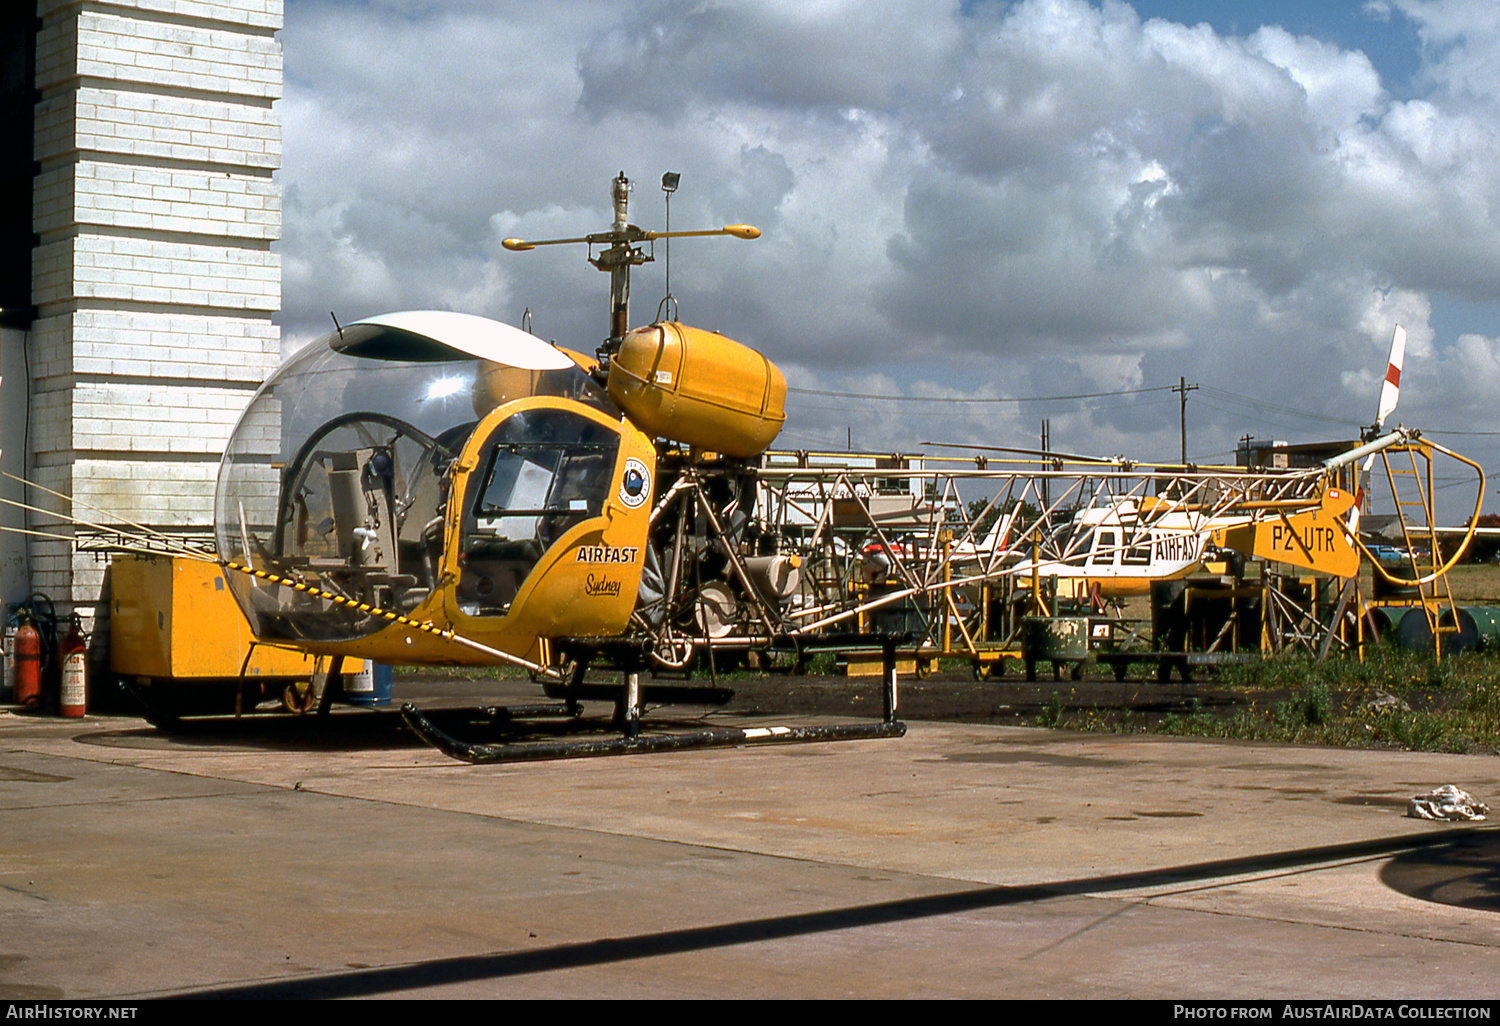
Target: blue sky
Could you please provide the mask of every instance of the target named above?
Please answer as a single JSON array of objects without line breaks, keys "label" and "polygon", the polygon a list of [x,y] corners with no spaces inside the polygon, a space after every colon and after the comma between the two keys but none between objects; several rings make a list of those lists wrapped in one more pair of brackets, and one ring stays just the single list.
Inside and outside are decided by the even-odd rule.
[{"label": "blue sky", "polygon": [[[1153,391],[1185,377],[1205,386],[1189,400],[1190,447],[1200,459],[1227,454],[1241,435],[1300,439],[1345,435],[1371,419],[1392,328],[1402,322],[1412,335],[1399,420],[1433,429],[1494,430],[1500,353],[1500,0],[1402,0],[1341,4],[1155,2],[855,0],[559,0],[546,4],[469,0],[290,0],[285,19],[283,328],[289,347],[326,329],[330,307],[344,320],[400,308],[451,307],[515,322],[528,307],[541,334],[589,350],[603,335],[605,281],[576,251],[505,252],[500,238],[574,236],[608,224],[608,182],[622,167],[637,183],[631,219],[648,228],[662,224],[661,172],[681,171],[673,228],[754,222],[765,231],[759,242],[700,240],[673,247],[672,285],[685,319],[763,348],[801,389],[908,397],[855,402],[794,392],[784,444],[914,449],[922,439],[1030,444],[1044,415],[1059,448],[1161,458],[1177,452],[1176,396]],[[663,288],[659,262],[636,276],[636,322],[650,317]],[[1500,470],[1500,442],[1463,435],[1464,444]],[[1044,403],[1039,397],[1106,391],[1120,396]]]},{"label": "blue sky", "polygon": [[1266,2],[1213,3],[1200,0],[1141,0],[1131,4],[1142,18],[1162,18],[1187,24],[1206,22],[1222,35],[1246,36],[1265,25],[1277,25],[1297,35],[1312,36],[1350,50],[1360,50],[1372,60],[1386,88],[1397,95],[1408,95],[1412,78],[1420,67],[1420,39],[1413,23],[1391,9],[1359,2]]},{"label": "blue sky", "polygon": [[[1265,25],[1279,26],[1295,34],[1311,36],[1367,55],[1379,74],[1382,86],[1396,97],[1409,98],[1420,94],[1421,42],[1417,25],[1389,5],[1354,2],[1310,2],[1205,3],[1201,0],[1139,0],[1131,5],[1143,19],[1162,18],[1186,24],[1206,22],[1222,35],[1248,35]],[[1436,337],[1450,340],[1465,332],[1495,332],[1500,326],[1500,303],[1466,301],[1438,295],[1431,317]]]}]

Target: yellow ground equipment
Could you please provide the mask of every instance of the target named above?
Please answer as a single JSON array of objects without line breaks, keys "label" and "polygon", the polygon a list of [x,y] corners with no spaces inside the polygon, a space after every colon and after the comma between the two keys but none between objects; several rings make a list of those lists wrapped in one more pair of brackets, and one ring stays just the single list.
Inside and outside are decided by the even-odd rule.
[{"label": "yellow ground equipment", "polygon": [[113,558],[110,576],[110,670],[134,685],[198,695],[203,703],[232,707],[242,682],[258,696],[273,697],[288,683],[308,680],[313,670],[313,658],[297,650],[257,643],[227,583],[228,571],[205,561],[164,555],[126,554]]}]

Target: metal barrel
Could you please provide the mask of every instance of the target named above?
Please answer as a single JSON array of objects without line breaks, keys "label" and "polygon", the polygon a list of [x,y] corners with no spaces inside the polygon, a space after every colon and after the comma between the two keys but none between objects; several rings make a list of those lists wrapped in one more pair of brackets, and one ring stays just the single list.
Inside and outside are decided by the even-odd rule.
[{"label": "metal barrel", "polygon": [[1465,616],[1471,619],[1476,637],[1476,647],[1478,651],[1493,651],[1500,650],[1500,607],[1482,606],[1472,606],[1459,608],[1459,623],[1463,624]]},{"label": "metal barrel", "polygon": [[1461,607],[1442,610],[1439,615],[1439,628],[1448,628],[1457,627],[1456,632],[1441,634],[1444,653],[1471,652],[1479,648],[1480,642],[1476,619],[1472,614],[1472,610]]},{"label": "metal barrel", "polygon": [[[1376,600],[1390,599],[1417,598],[1420,594],[1420,590],[1416,586],[1392,583],[1381,576],[1378,571],[1373,571],[1372,588],[1372,595]],[[1392,572],[1399,577],[1411,574],[1411,567],[1397,564],[1391,567]]]},{"label": "metal barrel", "polygon": [[1389,640],[1395,631],[1400,618],[1400,611],[1394,610],[1390,607],[1371,607],[1370,612],[1370,618],[1373,619],[1377,638],[1382,641]]},{"label": "metal barrel", "polygon": [[1402,648],[1416,652],[1429,652],[1433,650],[1433,636],[1424,610],[1420,607],[1411,607],[1397,622],[1395,633],[1396,643]]},{"label": "metal barrel", "polygon": [[388,664],[364,660],[364,668],[359,673],[347,676],[345,680],[346,696],[351,703],[364,706],[389,706],[391,702],[393,677],[392,667]]},{"label": "metal barrel", "polygon": [[1027,617],[1023,620],[1022,643],[1024,657],[1028,659],[1071,660],[1087,659],[1089,652],[1089,630],[1087,617]]}]

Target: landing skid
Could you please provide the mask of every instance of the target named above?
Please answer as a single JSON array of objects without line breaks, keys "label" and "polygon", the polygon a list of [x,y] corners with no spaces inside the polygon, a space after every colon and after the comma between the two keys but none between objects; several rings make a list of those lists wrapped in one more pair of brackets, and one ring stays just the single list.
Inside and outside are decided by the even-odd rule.
[{"label": "landing skid", "polygon": [[549,760],[701,749],[902,737],[907,726],[899,721],[807,727],[776,726],[747,728],[717,728],[665,734],[640,734],[600,740],[575,740],[497,744],[467,743],[441,730],[411,704],[402,705],[401,712],[408,727],[421,738],[451,758],[474,764]]},{"label": "landing skid", "polygon": [[[907,726],[897,718],[897,681],[895,653],[897,638],[879,637],[883,655],[884,719],[880,722],[797,727],[779,726],[739,728],[728,727],[655,734],[641,734],[642,691],[638,657],[628,661],[618,690],[614,722],[623,736],[608,739],[548,741],[492,744],[467,742],[446,733],[409,702],[400,707],[404,721],[415,734],[449,757],[472,764],[535,761],[699,749],[824,742],[903,737]],[[572,676],[569,707],[574,709],[586,662],[579,663]]]}]

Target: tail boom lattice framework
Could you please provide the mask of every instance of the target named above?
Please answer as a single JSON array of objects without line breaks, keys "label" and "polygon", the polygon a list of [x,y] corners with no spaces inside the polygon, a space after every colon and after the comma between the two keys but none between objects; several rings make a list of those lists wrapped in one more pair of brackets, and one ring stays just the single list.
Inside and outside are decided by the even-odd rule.
[{"label": "tail boom lattice framework", "polygon": [[[902,633],[911,645],[977,659],[985,648],[1009,645],[1022,614],[1057,615],[1060,603],[1101,613],[1109,601],[1225,563],[1229,574],[1241,574],[1246,557],[1265,557],[1272,548],[1280,570],[1347,578],[1358,572],[1357,538],[1352,527],[1356,469],[1351,465],[1292,470],[1139,465],[1129,461],[878,456],[770,452],[755,465],[683,460],[662,474],[666,487],[653,516],[652,555],[658,574],[633,621],[660,667],[683,666],[695,653],[785,647],[799,650],[827,633]],[[1305,615],[1279,618],[1298,627],[1286,636],[1269,616],[1257,627],[1262,650],[1322,640]],[[795,583],[767,580],[767,560],[796,566]],[[1287,604],[1267,600],[1273,612]]]}]

